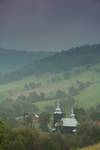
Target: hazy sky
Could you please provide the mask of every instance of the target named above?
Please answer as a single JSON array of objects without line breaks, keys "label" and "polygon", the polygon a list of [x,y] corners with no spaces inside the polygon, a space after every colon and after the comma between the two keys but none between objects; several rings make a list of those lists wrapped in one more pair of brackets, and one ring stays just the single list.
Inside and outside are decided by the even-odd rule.
[{"label": "hazy sky", "polygon": [[67,49],[76,46],[86,44],[91,44],[100,43],[100,0],[0,0],[0,47],[9,48],[19,49],[32,50],[36,51],[37,50],[53,50],[58,50]]}]

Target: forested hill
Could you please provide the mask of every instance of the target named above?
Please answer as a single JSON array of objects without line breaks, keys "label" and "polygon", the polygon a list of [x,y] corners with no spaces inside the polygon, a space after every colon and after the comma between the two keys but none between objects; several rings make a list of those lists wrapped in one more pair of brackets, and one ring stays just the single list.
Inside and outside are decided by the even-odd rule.
[{"label": "forested hill", "polygon": [[[20,56],[20,61],[18,58],[18,60],[21,64],[21,56],[22,56],[24,61],[26,58],[27,57],[32,59],[35,57],[36,57],[35,60],[37,60],[35,62],[25,66],[15,71],[8,74],[2,75],[0,77],[0,84],[10,82],[15,80],[19,80],[24,78],[33,74],[38,74],[50,72],[50,73],[61,72],[72,70],[75,67],[79,67],[83,66],[92,67],[90,66],[95,65],[100,62],[100,45],[95,45],[91,46],[87,45],[85,46],[84,46],[73,48],[69,50],[64,51],[56,53],[56,54],[50,56],[49,54],[46,58],[41,58],[41,60],[36,59],[38,55],[38,57],[39,59],[41,55],[39,56],[37,52],[34,56],[33,54],[35,53],[29,53],[27,52],[23,55]],[[33,56],[28,55],[26,56],[26,54],[32,54],[31,55]],[[23,52],[19,52],[21,53],[23,54]],[[48,53],[44,55],[46,56]],[[14,62],[16,60],[15,58]],[[44,56],[43,54],[42,56]]]},{"label": "forested hill", "polygon": [[87,45],[85,46],[84,46],[73,48],[67,51],[63,51],[59,53],[57,53],[53,56],[51,56],[42,60],[37,63],[34,69],[34,72],[57,72],[69,70],[73,68],[74,67],[76,67],[86,65],[92,65],[97,63],[100,62],[100,45],[95,45],[91,46]]},{"label": "forested hill", "polygon": [[44,58],[47,57],[47,56],[53,54],[50,52],[31,52],[25,51],[11,50],[0,48],[0,73],[5,72],[6,72],[18,69],[20,67],[24,66],[33,62]]}]

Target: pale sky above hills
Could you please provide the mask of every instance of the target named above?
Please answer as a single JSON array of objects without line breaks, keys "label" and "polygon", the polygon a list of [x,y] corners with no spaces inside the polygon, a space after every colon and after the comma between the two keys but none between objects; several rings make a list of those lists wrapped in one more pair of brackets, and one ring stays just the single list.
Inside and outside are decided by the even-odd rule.
[{"label": "pale sky above hills", "polygon": [[100,0],[0,0],[0,47],[16,49],[21,49],[39,51],[47,50],[47,51],[51,50],[52,51],[56,50],[66,49],[80,45],[89,44],[93,44],[100,43]]}]

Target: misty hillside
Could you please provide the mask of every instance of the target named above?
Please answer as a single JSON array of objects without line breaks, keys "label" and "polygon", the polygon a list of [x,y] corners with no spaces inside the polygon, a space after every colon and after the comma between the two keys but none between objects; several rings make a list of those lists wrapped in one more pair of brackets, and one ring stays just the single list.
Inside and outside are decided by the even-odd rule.
[{"label": "misty hillside", "polygon": [[59,53],[57,53],[53,56],[51,56],[42,60],[37,63],[34,69],[34,72],[59,72],[63,71],[70,70],[75,67],[81,67],[79,66],[89,65],[87,66],[93,65],[99,62],[100,62],[100,45],[95,45],[91,46],[87,45],[85,46],[84,46],[73,48],[67,51],[63,51]]},{"label": "misty hillside", "polygon": [[[78,67],[87,66],[87,68],[89,68],[93,65],[95,65],[100,62],[100,45],[96,45],[90,46],[88,45],[84,46],[73,48],[67,51],[63,51],[55,54],[51,56],[47,56],[46,58],[41,58],[41,60],[39,60],[39,59],[42,54],[40,55],[37,54],[40,54],[35,52],[35,56],[33,52],[31,56],[25,55],[26,53],[31,54],[25,51],[23,61],[24,63],[27,57],[33,59],[34,61],[34,57],[36,57],[34,63],[32,63],[21,68],[13,72],[6,74],[0,76],[0,83],[5,83],[10,82],[16,80],[20,80],[28,76],[35,74],[48,73],[46,72],[53,73],[58,73],[66,71],[71,71],[73,68]],[[20,61],[18,58],[18,63],[22,61],[21,56],[23,57],[23,55],[21,55],[20,57]],[[17,60],[19,54],[15,60],[13,60],[13,61]],[[49,53],[45,54],[45,55],[46,56]],[[36,61],[37,56],[39,57],[38,58]],[[16,53],[18,53],[17,51]],[[23,53],[22,51],[21,53]]]},{"label": "misty hillside", "polygon": [[47,56],[53,54],[50,52],[33,52],[23,51],[11,50],[0,48],[0,73],[5,72],[6,72],[10,71],[15,70],[28,64],[33,62],[44,58],[47,57]]}]

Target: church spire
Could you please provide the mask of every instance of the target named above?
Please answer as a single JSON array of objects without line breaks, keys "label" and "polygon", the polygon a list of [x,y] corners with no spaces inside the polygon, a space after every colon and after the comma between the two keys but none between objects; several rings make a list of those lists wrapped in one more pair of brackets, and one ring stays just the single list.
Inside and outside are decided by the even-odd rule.
[{"label": "church spire", "polygon": [[75,116],[74,109],[72,108],[71,114],[71,118],[74,118]]},{"label": "church spire", "polygon": [[54,113],[57,114],[62,114],[63,113],[60,107],[60,103],[58,101],[56,109]]}]

